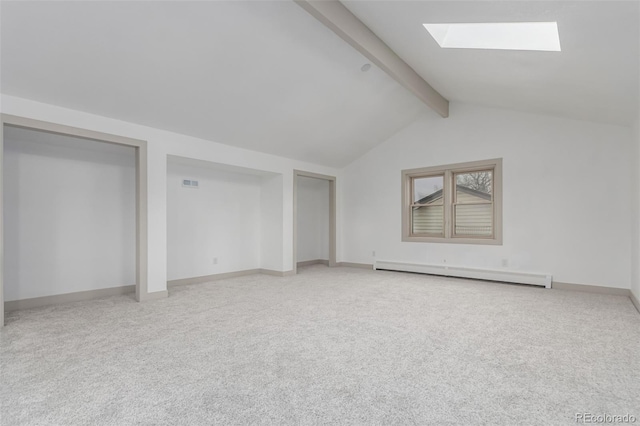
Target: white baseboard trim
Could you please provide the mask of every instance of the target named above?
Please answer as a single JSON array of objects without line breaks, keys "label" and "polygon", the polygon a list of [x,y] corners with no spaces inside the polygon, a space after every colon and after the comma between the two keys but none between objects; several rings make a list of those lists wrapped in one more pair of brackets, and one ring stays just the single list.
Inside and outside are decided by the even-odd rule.
[{"label": "white baseboard trim", "polygon": [[231,272],[215,274],[203,276],[172,280],[168,281],[167,284],[168,288],[185,285],[205,283],[226,279],[259,274],[262,274],[281,277],[293,275],[293,271],[280,271],[265,269],[249,269],[247,270],[235,271]]},{"label": "white baseboard trim", "polygon": [[358,268],[365,269],[369,269],[373,270],[373,264],[356,263],[350,262],[338,262],[336,266],[345,267]]},{"label": "white baseboard trim", "polygon": [[553,281],[552,285],[552,289],[561,290],[579,291],[592,293],[613,295],[630,297],[631,293],[629,289],[608,287],[592,285],[580,284],[568,283]]},{"label": "white baseboard trim", "polygon": [[166,286],[171,287],[186,285],[203,283],[215,281],[225,279],[238,277],[257,274],[262,270],[258,269],[250,269],[248,270],[236,271],[232,272],[222,273],[203,276],[188,278],[172,280],[168,281]]},{"label": "white baseboard trim", "polygon": [[265,269],[261,269],[258,271],[262,274],[275,276],[282,277],[292,276],[296,274],[293,270],[285,271],[280,271]]},{"label": "white baseboard trim", "polygon": [[135,293],[135,284],[128,286],[124,286],[93,290],[84,291],[55,295],[11,301],[6,301],[4,305],[6,313],[15,311],[42,307],[72,302],[83,301],[99,298],[126,294]]},{"label": "white baseboard trim", "polygon": [[489,269],[472,267],[449,265],[423,264],[376,260],[374,267],[375,270],[383,270],[415,273],[472,279],[533,285],[544,287],[548,289],[551,288],[552,276],[547,274],[527,272],[516,270],[511,270]]},{"label": "white baseboard trim", "polygon": [[309,260],[305,261],[297,262],[297,267],[302,267],[314,265],[318,264],[322,264],[328,266],[329,266],[329,260],[320,259],[316,259],[314,260]]},{"label": "white baseboard trim", "polygon": [[640,301],[632,291],[631,290],[629,296],[633,304],[640,314]]},{"label": "white baseboard trim", "polygon": [[[11,301],[4,302],[5,313],[16,311],[72,302],[91,300],[105,297],[135,293],[135,285],[126,286],[84,291]],[[294,275],[294,271],[278,271],[266,269],[252,269],[190,278],[172,280],[167,282],[168,288],[184,285],[203,283],[225,279],[258,274],[262,274],[281,277],[291,276]],[[157,300],[168,297],[168,290],[153,292],[141,295],[140,300],[142,302]]]},{"label": "white baseboard trim", "polygon": [[[547,288],[559,290],[580,291],[601,294],[630,297],[635,305],[637,300],[634,301],[634,296],[629,289],[592,285],[568,283],[555,281],[548,275],[539,274],[521,273],[518,271],[497,271],[467,268],[411,264],[395,262],[383,262],[376,262],[375,269],[395,270],[402,272],[413,272],[440,275],[455,276],[463,278],[476,279],[486,279],[494,281],[517,282],[533,284],[533,280],[537,280],[536,285],[544,284]],[[537,278],[544,278],[544,283]],[[527,283],[531,277],[532,281]],[[471,273],[466,274],[467,270]]]},{"label": "white baseboard trim", "polygon": [[168,290],[164,290],[164,291],[151,292],[140,296],[140,302],[146,302],[156,300],[163,299],[168,297]]},{"label": "white baseboard trim", "polygon": [[[339,267],[348,267],[366,269],[373,269],[373,264],[356,263],[348,262],[337,262],[332,266]],[[303,267],[318,264],[322,264],[330,267],[330,263],[328,260],[320,259],[311,260],[298,262],[297,263],[297,267]]]}]

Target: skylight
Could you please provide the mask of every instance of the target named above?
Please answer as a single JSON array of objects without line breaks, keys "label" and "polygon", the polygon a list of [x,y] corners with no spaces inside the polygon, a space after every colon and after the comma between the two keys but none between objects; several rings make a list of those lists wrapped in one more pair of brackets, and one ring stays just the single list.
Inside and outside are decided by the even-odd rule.
[{"label": "skylight", "polygon": [[437,24],[422,24],[442,48],[494,49],[507,50],[561,51],[557,22],[523,22],[519,23],[459,23]]}]

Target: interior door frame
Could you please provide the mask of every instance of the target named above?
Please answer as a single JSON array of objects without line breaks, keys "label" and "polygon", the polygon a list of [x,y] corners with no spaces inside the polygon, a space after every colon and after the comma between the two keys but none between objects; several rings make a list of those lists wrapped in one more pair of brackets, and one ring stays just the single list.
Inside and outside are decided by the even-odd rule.
[{"label": "interior door frame", "polygon": [[305,177],[329,181],[329,267],[337,266],[336,257],[336,177],[334,176],[320,174],[299,170],[294,170],[293,183],[293,272],[297,275],[297,238],[298,218],[297,205],[298,177]]},{"label": "interior door frame", "polygon": [[4,326],[4,215],[4,189],[3,185],[4,171],[3,163],[4,159],[4,140],[3,135],[5,126],[41,131],[55,134],[82,138],[94,141],[127,146],[135,148],[136,166],[136,273],[135,296],[137,301],[142,301],[148,298],[148,261],[147,214],[148,210],[147,201],[148,196],[147,173],[147,141],[84,129],[7,114],[0,114],[0,320],[0,327]]}]

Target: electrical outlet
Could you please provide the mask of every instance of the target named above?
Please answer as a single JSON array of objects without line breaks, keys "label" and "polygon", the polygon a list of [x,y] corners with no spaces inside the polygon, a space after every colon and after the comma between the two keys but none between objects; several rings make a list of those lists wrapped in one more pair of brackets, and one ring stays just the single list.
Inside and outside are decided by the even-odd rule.
[{"label": "electrical outlet", "polygon": [[376,256],[376,252],[374,251],[372,251],[372,257],[375,257]]},{"label": "electrical outlet", "polygon": [[218,265],[218,258],[216,257],[215,256],[212,260],[212,264],[216,265],[217,263]]},{"label": "electrical outlet", "polygon": [[507,267],[509,266],[509,262],[508,259],[504,258],[502,260],[502,265],[503,267]]}]

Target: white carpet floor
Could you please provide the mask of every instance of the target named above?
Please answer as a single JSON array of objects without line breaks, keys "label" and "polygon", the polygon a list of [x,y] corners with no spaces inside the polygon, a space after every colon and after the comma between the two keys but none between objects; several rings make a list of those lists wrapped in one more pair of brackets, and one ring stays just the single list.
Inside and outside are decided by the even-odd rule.
[{"label": "white carpet floor", "polygon": [[170,289],[169,299],[139,304],[127,295],[8,314],[7,325],[0,333],[0,425],[292,425],[339,424],[368,425],[576,425],[576,413],[634,415],[640,424],[640,316],[628,298],[409,274],[311,266],[294,277],[251,276]]}]

